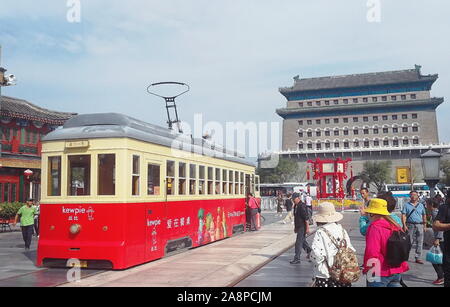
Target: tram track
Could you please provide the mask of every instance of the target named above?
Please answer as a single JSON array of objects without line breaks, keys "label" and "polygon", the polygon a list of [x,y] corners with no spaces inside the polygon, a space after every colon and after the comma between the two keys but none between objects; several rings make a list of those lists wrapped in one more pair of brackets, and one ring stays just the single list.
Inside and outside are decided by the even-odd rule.
[{"label": "tram track", "polygon": [[[44,269],[15,276],[7,278],[0,280],[0,288],[5,287],[56,287],[65,284],[69,283],[67,276],[67,273],[72,269],[68,268],[47,268]],[[105,272],[105,270],[81,269],[80,272],[80,278],[82,279],[96,275]]]}]

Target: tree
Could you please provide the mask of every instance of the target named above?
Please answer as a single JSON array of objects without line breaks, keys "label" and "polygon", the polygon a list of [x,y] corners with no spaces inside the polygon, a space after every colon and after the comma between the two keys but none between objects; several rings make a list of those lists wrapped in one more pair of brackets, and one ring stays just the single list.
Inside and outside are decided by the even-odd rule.
[{"label": "tree", "polygon": [[444,174],[444,177],[440,180],[446,185],[450,185],[450,160],[441,160],[441,169]]},{"label": "tree", "polygon": [[281,158],[276,168],[272,169],[259,168],[255,171],[260,177],[261,183],[281,183],[298,180],[300,173],[298,164],[294,161],[286,158]]},{"label": "tree", "polygon": [[392,161],[382,161],[378,162],[374,161],[366,161],[363,165],[363,170],[360,174],[363,181],[370,185],[373,183],[376,187],[378,192],[382,191],[385,184],[391,181],[391,175],[392,169],[391,171]]}]

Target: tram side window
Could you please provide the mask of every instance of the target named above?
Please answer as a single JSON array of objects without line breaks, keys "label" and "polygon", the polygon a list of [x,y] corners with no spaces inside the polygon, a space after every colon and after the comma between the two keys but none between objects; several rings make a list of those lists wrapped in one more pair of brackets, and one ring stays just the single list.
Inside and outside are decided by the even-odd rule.
[{"label": "tram side window", "polygon": [[255,188],[256,192],[259,192],[260,188],[260,178],[259,176],[255,176],[255,180],[256,180],[255,184]]},{"label": "tram side window", "polygon": [[175,162],[173,161],[167,161],[166,168],[166,191],[167,195],[174,195],[175,193],[175,188],[174,184],[175,180]]},{"label": "tram side window", "polygon": [[229,194],[234,194],[233,189],[233,171],[230,170],[229,173]]},{"label": "tram side window", "polygon": [[208,167],[208,193],[209,195],[213,195],[214,193],[213,186],[214,182],[213,173],[213,169],[212,167]]},{"label": "tram side window", "polygon": [[215,170],[215,193],[216,195],[220,195],[221,193],[221,185],[220,181],[221,169],[217,168]]},{"label": "tram side window", "polygon": [[228,175],[227,177],[228,172],[227,170],[223,170],[222,175],[223,175],[222,178],[222,183],[223,181],[222,188],[223,186],[222,193],[224,194],[228,194]]},{"label": "tram side window", "polygon": [[59,156],[55,157],[49,157],[48,160],[48,173],[47,178],[48,176],[47,189],[47,195],[50,196],[61,196],[61,158],[62,157]]},{"label": "tram side window", "polygon": [[244,194],[245,193],[244,186],[244,174],[242,171],[240,174],[240,194]]},{"label": "tram side window", "polygon": [[148,172],[147,177],[148,181],[147,186],[147,194],[150,195],[160,195],[160,165],[148,164]]},{"label": "tram side window", "polygon": [[186,163],[179,162],[179,172],[178,179],[179,185],[178,194],[181,195],[185,195],[186,193]]},{"label": "tram side window", "polygon": [[239,189],[239,172],[235,171],[234,177],[235,179],[235,194],[240,194]]},{"label": "tram side window", "polygon": [[190,176],[189,187],[190,195],[195,195],[196,193],[196,177],[197,179],[196,172],[196,165],[194,164],[190,164]]},{"label": "tram side window", "polygon": [[98,157],[98,195],[115,195],[115,154],[99,154]]},{"label": "tram side window", "polygon": [[77,155],[73,156],[68,156],[68,196],[81,196],[90,195],[90,184],[91,162],[91,155]]},{"label": "tram side window", "polygon": [[206,194],[205,183],[205,166],[199,166],[199,194],[203,195]]},{"label": "tram side window", "polygon": [[254,194],[255,190],[255,176],[253,173],[251,176],[251,193]]},{"label": "tram side window", "polygon": [[139,189],[140,173],[140,157],[136,155],[133,155],[132,175],[132,195],[135,196],[139,195],[140,193]]}]

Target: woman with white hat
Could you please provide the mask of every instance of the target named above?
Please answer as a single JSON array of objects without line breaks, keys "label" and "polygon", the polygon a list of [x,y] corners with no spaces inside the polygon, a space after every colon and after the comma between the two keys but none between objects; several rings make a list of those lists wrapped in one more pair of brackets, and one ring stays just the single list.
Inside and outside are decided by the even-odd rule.
[{"label": "woman with white hat", "polygon": [[343,219],[343,215],[335,211],[335,206],[329,202],[324,202],[319,205],[318,215],[317,213],[313,218],[318,227],[311,248],[312,248],[311,259],[314,265],[314,287],[351,287],[351,283],[342,283],[331,278],[330,269],[334,264],[335,257],[339,250],[338,244],[339,246],[344,240],[347,247],[353,251],[356,251],[351,244],[348,234],[342,226],[337,223]]}]

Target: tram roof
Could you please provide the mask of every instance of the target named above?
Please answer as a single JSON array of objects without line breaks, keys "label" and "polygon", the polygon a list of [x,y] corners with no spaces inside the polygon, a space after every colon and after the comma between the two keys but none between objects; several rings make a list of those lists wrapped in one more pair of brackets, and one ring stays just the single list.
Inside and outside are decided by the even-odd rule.
[{"label": "tram roof", "polygon": [[211,157],[248,165],[255,166],[255,163],[247,160],[243,155],[207,141],[203,139],[193,138],[187,135],[179,134],[172,130],[148,123],[139,120],[122,114],[114,113],[99,113],[95,114],[84,114],[76,116],[68,120],[64,125],[62,129],[55,130],[43,137],[42,141],[57,141],[81,139],[110,138],[129,138],[176,149]]}]

